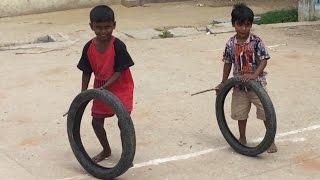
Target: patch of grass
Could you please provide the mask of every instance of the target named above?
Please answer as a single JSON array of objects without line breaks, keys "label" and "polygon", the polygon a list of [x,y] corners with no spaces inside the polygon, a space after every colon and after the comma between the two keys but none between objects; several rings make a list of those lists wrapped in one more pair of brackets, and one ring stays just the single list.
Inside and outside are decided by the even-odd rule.
[{"label": "patch of grass", "polygon": [[280,10],[270,11],[266,13],[260,15],[261,19],[255,23],[259,24],[269,24],[278,23],[293,22],[297,22],[298,20],[298,10],[296,9],[291,9],[287,10]]},{"label": "patch of grass", "polygon": [[159,35],[160,38],[172,38],[173,36],[173,34],[167,29],[163,29]]},{"label": "patch of grass", "polygon": [[320,20],[320,18],[318,17],[312,17],[308,20],[311,21],[316,21]]}]

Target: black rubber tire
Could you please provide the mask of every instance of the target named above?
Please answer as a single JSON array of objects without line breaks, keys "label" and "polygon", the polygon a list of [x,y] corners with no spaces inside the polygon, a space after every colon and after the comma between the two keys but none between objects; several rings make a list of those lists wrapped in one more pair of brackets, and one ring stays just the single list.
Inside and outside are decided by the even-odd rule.
[{"label": "black rubber tire", "polygon": [[[242,82],[240,78],[236,77],[227,80],[223,85],[221,89],[216,98],[216,116],[218,123],[220,129],[224,137],[230,146],[237,152],[244,155],[249,156],[256,156],[266,151],[271,145],[274,140],[276,132],[276,125],[277,127],[276,118],[276,114],[271,100],[264,88],[255,81],[251,80],[252,81]],[[224,107],[225,98],[232,87],[239,84],[243,85],[249,88],[255,92],[259,98],[263,106],[265,112],[266,120],[266,133],[263,139],[260,144],[255,147],[248,147],[243,145],[239,143],[238,139],[233,135],[229,128],[225,118]]]},{"label": "black rubber tire", "polygon": [[[86,171],[92,175],[97,178],[104,179],[112,179],[121,175],[129,169],[132,165],[135,153],[136,145],[135,132],[132,120],[127,110],[122,104],[118,98],[111,93],[105,90],[100,90],[93,89],[82,92],[76,96],[69,108],[67,120],[67,129],[69,141],[74,154],[79,162]],[[122,143],[122,152],[121,157],[119,161],[114,167],[110,168],[103,167],[93,162],[85,150],[82,143],[80,133],[80,127],[82,116],[86,106],[93,99],[98,99],[109,105],[113,108],[118,119],[118,125],[120,130],[120,134]]]}]

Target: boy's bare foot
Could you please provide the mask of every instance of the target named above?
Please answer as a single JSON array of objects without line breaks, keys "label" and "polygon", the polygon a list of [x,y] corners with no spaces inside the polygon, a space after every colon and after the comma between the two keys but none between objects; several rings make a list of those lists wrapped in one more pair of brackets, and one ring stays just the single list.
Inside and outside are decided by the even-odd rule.
[{"label": "boy's bare foot", "polygon": [[274,144],[276,143],[272,143],[272,144],[267,151],[269,153],[276,153],[278,150],[276,145]]},{"label": "boy's bare foot", "polygon": [[242,145],[246,145],[247,143],[247,142],[246,138],[241,138],[240,136],[239,141]]},{"label": "boy's bare foot", "polygon": [[92,161],[96,163],[100,162],[111,155],[111,150],[110,149],[108,150],[104,150],[97,155],[92,158]]}]

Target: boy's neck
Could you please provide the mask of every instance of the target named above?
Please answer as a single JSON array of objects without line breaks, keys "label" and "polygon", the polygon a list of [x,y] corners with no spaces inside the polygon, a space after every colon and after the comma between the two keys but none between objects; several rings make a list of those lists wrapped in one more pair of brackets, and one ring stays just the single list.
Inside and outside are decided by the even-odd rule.
[{"label": "boy's neck", "polygon": [[250,35],[250,32],[247,36],[243,37],[242,37],[237,34],[236,35],[237,43],[240,44],[244,44],[246,42]]},{"label": "boy's neck", "polygon": [[111,35],[109,38],[105,40],[101,40],[96,37],[95,36],[95,40],[97,43],[102,45],[103,44],[107,44],[111,41],[112,37]]},{"label": "boy's neck", "polygon": [[100,40],[97,38],[94,39],[96,46],[97,50],[102,53],[103,52],[109,47],[111,41],[113,36],[111,36],[111,37],[105,40]]}]

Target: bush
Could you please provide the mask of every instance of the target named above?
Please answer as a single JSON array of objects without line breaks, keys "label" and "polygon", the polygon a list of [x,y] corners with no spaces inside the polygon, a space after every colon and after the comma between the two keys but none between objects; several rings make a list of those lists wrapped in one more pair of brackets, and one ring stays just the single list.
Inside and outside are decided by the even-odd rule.
[{"label": "bush", "polygon": [[293,22],[297,22],[298,20],[298,10],[296,9],[292,9],[288,10],[277,10],[268,12],[260,15],[261,17],[261,19],[257,22],[255,23],[260,24],[269,24],[278,23]]},{"label": "bush", "polygon": [[162,30],[159,36],[161,38],[172,38],[173,36],[173,34],[169,31],[167,29],[163,29],[165,30]]}]

